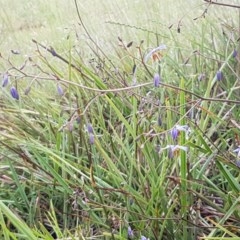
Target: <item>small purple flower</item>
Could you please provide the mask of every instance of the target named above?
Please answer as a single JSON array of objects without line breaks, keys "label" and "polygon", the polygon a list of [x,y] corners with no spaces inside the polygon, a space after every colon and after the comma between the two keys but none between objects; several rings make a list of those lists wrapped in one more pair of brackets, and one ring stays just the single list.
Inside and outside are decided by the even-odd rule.
[{"label": "small purple flower", "polygon": [[149,238],[144,237],[146,236],[141,236],[141,239],[139,240],[149,240]]},{"label": "small purple flower", "polygon": [[234,48],[232,55],[233,58],[236,58],[238,54],[237,50],[235,49]]},{"label": "small purple flower", "polygon": [[9,81],[9,77],[7,73],[6,72],[3,76],[2,85],[2,87],[6,87],[7,86]]},{"label": "small purple flower", "polygon": [[89,142],[92,146],[93,145],[95,141],[94,136],[94,134],[90,133],[89,136]]},{"label": "small purple flower", "polygon": [[161,45],[156,48],[155,48],[152,50],[147,54],[146,55],[144,58],[144,63],[146,63],[149,59],[150,58],[155,54],[160,51],[162,50],[166,50],[167,49],[166,45],[162,44]]},{"label": "small purple flower", "polygon": [[154,79],[154,87],[159,87],[161,79],[160,75],[157,73],[155,73],[154,76],[153,81]]},{"label": "small purple flower", "polygon": [[12,96],[14,99],[19,100],[19,95],[17,89],[13,86],[12,88],[11,86],[10,92]]},{"label": "small purple flower", "polygon": [[238,159],[236,162],[236,165],[239,169],[240,167],[240,161]]},{"label": "small purple flower", "polygon": [[93,128],[91,124],[89,122],[87,125],[87,130],[89,134],[93,134]]},{"label": "small purple flower", "polygon": [[91,145],[93,145],[95,140],[94,137],[94,133],[92,125],[89,123],[87,125],[87,131],[89,135],[89,141]]},{"label": "small purple flower", "polygon": [[176,141],[178,137],[179,133],[178,129],[175,127],[171,130],[171,135],[174,141]]},{"label": "small purple flower", "polygon": [[186,152],[188,149],[186,146],[174,145],[167,145],[166,147],[161,149],[161,151],[167,149],[168,149],[168,158],[171,159],[175,156],[174,155],[175,151],[180,150],[182,150]]},{"label": "small purple flower", "polygon": [[237,156],[240,157],[240,146],[237,146],[239,147],[232,151],[235,153],[237,153]]},{"label": "small purple flower", "polygon": [[178,137],[180,131],[181,132],[183,131],[187,133],[189,130],[189,129],[188,125],[179,125],[177,124],[170,132],[171,135],[174,141],[176,141]]},{"label": "small purple flower", "polygon": [[222,71],[218,70],[216,74],[216,77],[218,81],[224,80],[223,79],[223,75]]},{"label": "small purple flower", "polygon": [[57,84],[57,90],[59,95],[62,96],[64,95],[64,92],[60,84]]},{"label": "small purple flower", "polygon": [[133,238],[134,237],[134,233],[130,226],[128,226],[128,236],[129,238]]}]

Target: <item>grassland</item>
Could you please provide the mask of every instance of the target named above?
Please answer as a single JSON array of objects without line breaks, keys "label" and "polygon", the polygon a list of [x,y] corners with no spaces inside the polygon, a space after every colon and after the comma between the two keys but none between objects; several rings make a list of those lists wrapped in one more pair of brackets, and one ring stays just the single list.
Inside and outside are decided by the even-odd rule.
[{"label": "grassland", "polygon": [[[46,1],[0,0],[1,6],[0,14],[1,20],[0,31],[1,60],[0,65],[2,79],[0,101],[0,239],[47,239],[151,239],[182,240],[195,239],[207,240],[220,239],[240,239],[239,191],[240,130],[239,59],[239,13],[237,8],[209,5],[202,1],[151,1],[136,0]],[[237,5],[239,1],[228,1],[228,3]]]}]

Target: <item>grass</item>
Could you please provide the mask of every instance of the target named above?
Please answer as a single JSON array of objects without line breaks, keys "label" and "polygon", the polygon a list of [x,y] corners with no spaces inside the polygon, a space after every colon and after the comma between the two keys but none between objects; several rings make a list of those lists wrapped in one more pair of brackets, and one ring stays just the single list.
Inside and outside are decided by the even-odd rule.
[{"label": "grass", "polygon": [[[89,1],[89,7],[79,2],[51,1],[51,4],[44,1],[38,4],[33,1],[15,1],[15,9],[5,4],[1,13],[2,24],[1,47],[1,71],[3,79],[8,80],[1,88],[0,129],[0,174],[1,182],[0,205],[0,235],[2,239],[187,239],[240,239],[239,217],[239,154],[237,150],[239,144],[239,57],[232,54],[239,49],[238,10],[214,5],[209,6],[205,17],[201,17],[208,5],[200,1],[170,1],[166,3],[154,1],[105,1],[100,4],[96,1]],[[166,52],[161,52],[144,61],[146,54],[161,44],[166,44]],[[159,86],[154,86],[154,77],[157,73],[161,78]],[[10,91],[18,91],[19,99],[11,95]],[[31,13],[25,11],[31,7]]]}]

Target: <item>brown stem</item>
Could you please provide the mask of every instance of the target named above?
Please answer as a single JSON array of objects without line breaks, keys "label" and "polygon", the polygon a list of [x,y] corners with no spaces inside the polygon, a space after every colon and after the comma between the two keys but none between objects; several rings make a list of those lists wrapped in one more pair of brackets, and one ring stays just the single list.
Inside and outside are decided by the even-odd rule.
[{"label": "brown stem", "polygon": [[221,3],[215,2],[211,0],[203,0],[206,2],[210,4],[218,5],[228,7],[236,8],[240,8],[240,5],[235,5],[231,4]]}]

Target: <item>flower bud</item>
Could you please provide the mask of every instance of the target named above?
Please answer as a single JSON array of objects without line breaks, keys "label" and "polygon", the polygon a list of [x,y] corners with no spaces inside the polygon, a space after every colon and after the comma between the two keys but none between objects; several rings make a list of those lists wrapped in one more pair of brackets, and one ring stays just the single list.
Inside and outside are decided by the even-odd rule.
[{"label": "flower bud", "polygon": [[19,95],[17,90],[14,86],[12,87],[11,87],[10,91],[11,95],[14,99],[19,100]]},{"label": "flower bud", "polygon": [[3,76],[2,85],[2,87],[6,87],[9,81],[9,77],[7,73],[6,72]]},{"label": "flower bud", "polygon": [[89,134],[93,134],[93,128],[91,124],[89,122],[87,125],[87,130]]},{"label": "flower bud", "polygon": [[153,81],[154,79],[154,87],[159,87],[161,79],[159,74],[157,73],[155,73],[154,76]]},{"label": "flower bud", "polygon": [[232,54],[232,57],[235,58],[237,57],[238,53],[236,49],[235,48]]},{"label": "flower bud", "polygon": [[218,70],[216,74],[216,77],[218,81],[224,80],[223,79],[223,75],[222,71]]},{"label": "flower bud", "polygon": [[178,129],[175,127],[171,130],[171,134],[172,138],[174,141],[177,140],[179,133]]},{"label": "flower bud", "polygon": [[89,136],[89,142],[92,146],[93,145],[95,141],[94,136],[94,134],[90,133]]},{"label": "flower bud", "polygon": [[62,96],[64,95],[64,92],[60,84],[57,84],[57,90],[59,95]]}]

